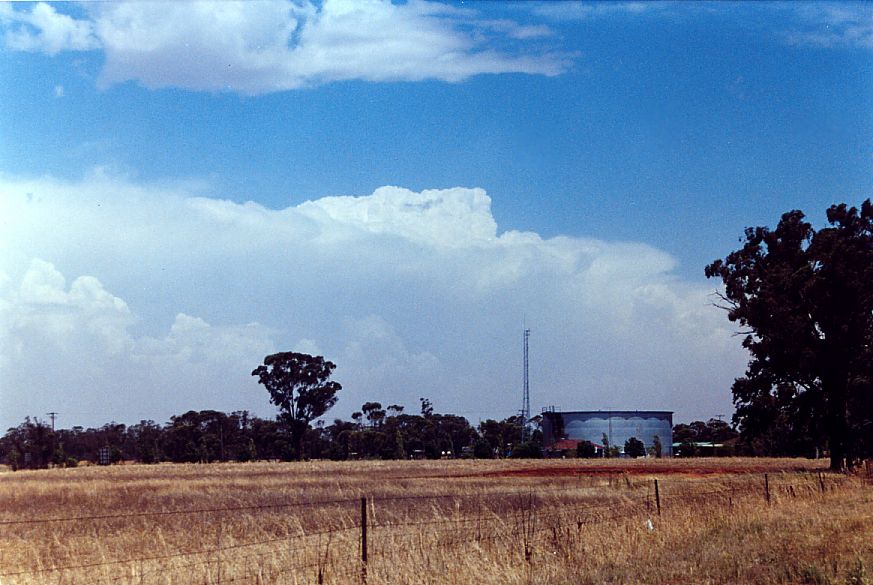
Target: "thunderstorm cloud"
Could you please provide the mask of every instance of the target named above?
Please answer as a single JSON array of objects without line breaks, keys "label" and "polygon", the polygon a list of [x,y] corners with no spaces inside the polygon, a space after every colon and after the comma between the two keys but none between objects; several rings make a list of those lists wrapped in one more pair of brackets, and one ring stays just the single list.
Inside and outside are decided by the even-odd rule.
[{"label": "thunderstorm cloud", "polygon": [[667,409],[689,417],[706,417],[729,409],[729,386],[745,359],[723,313],[712,306],[711,283],[683,281],[674,274],[675,260],[650,245],[563,236],[544,239],[534,232],[500,231],[491,211],[492,199],[481,189],[457,188],[416,192],[386,185],[365,196],[328,197],[281,209],[208,197],[191,185],[145,185],[96,171],[82,181],[12,177],[0,178],[0,410],[8,427],[26,416],[54,410],[68,413],[68,422],[161,420],[188,409],[249,409],[267,417],[273,410],[249,373],[269,352],[292,349],[320,353],[339,364],[335,376],[345,387],[334,415],[346,415],[368,399],[416,407],[419,396],[431,397],[439,411],[462,413],[472,419],[509,416],[520,406],[522,323],[531,328],[531,382],[533,407]]}]

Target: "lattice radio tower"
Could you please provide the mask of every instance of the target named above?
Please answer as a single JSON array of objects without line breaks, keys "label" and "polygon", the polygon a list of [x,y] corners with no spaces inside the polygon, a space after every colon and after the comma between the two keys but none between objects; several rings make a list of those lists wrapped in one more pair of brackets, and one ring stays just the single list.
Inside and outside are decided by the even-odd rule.
[{"label": "lattice radio tower", "polygon": [[522,429],[522,442],[528,442],[530,433],[528,424],[530,419],[529,373],[529,343],[530,329],[525,328],[523,338],[523,405],[520,413]]}]

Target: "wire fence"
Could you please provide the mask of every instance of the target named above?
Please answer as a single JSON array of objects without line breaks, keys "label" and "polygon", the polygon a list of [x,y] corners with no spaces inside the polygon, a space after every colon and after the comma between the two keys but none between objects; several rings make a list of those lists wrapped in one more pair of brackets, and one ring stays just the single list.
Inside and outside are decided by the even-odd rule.
[{"label": "wire fence", "polygon": [[[41,557],[27,564],[0,556],[0,583],[88,583],[153,585],[176,583],[218,584],[229,583],[274,584],[284,577],[295,583],[336,583],[365,582],[394,560],[413,557],[425,559],[437,551],[484,554],[497,549],[522,555],[526,563],[532,562],[535,548],[550,540],[552,546],[563,546],[593,527],[637,525],[653,530],[657,523],[669,521],[670,515],[713,505],[733,507],[748,502],[768,506],[784,505],[792,500],[815,498],[839,489],[848,480],[842,476],[798,473],[740,477],[736,480],[671,477],[667,479],[607,478],[612,489],[595,489],[579,480],[513,490],[477,489],[468,493],[378,494],[330,499],[303,499],[269,504],[169,509],[107,514],[2,519],[0,525],[5,542],[65,537],[53,532],[59,526],[75,526],[67,538],[97,538],[108,543],[132,521],[146,522],[142,538],[154,538],[155,554],[109,556],[102,550],[98,559],[83,549],[81,561],[54,565]],[[162,533],[162,524],[169,516],[187,523],[196,546],[175,548]],[[254,530],[254,523],[264,523],[260,512],[277,513],[268,529]],[[197,517],[210,516],[210,522],[196,523]]]}]

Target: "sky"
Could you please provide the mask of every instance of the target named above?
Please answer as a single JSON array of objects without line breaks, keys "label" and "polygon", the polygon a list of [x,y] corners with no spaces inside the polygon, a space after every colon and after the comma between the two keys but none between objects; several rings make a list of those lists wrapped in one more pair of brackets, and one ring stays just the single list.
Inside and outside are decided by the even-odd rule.
[{"label": "sky", "polygon": [[420,397],[430,398],[436,411],[465,415],[471,422],[514,415],[522,407],[522,330],[529,327],[531,410],[670,409],[679,422],[732,414],[730,386],[748,362],[735,326],[713,302],[720,283],[704,278],[705,265],[737,248],[745,227],[775,224],[783,212],[801,208],[817,226],[833,202],[859,203],[873,194],[873,6],[864,3],[404,2],[318,2],[0,3],[0,429],[56,411],[60,427],[159,421],[191,409],[244,410],[270,418],[276,411],[250,373],[270,353],[289,350],[322,355],[338,365],[333,377],[343,385],[338,404],[325,418],[347,417],[367,400],[417,409]]}]

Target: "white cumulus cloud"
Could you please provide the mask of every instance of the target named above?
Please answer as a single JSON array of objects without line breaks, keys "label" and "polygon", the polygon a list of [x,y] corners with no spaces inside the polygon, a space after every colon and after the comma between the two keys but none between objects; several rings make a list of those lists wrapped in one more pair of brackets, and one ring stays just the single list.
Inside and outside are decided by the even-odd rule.
[{"label": "white cumulus cloud", "polygon": [[29,10],[14,10],[10,5],[0,6],[0,23],[5,29],[4,35],[6,46],[15,50],[41,52],[53,55],[63,51],[84,51],[97,48],[101,45],[94,33],[92,22],[73,18],[65,14],[60,13],[51,5],[44,2],[38,2]]},{"label": "white cumulus cloud", "polygon": [[150,88],[177,87],[195,90],[226,91],[257,94],[315,86],[335,81],[362,80],[374,82],[436,80],[455,82],[480,74],[519,73],[556,76],[569,66],[571,56],[529,48],[528,41],[550,36],[549,28],[541,25],[528,26],[505,20],[481,20],[473,11],[421,0],[396,5],[386,0],[328,0],[323,3],[265,0],[253,2],[116,2],[87,5],[87,15],[77,19],[57,12],[52,6],[41,2],[29,10],[6,7],[0,12],[7,48],[54,53],[65,50],[103,49],[106,59],[99,81],[105,86],[132,80]]},{"label": "white cumulus cloud", "polygon": [[724,314],[711,305],[712,284],[679,280],[671,256],[646,244],[564,236],[545,238],[530,232],[500,232],[491,212],[492,199],[480,188],[414,191],[385,186],[366,196],[329,197],[278,210],[259,205],[205,197],[185,185],[153,187],[96,172],[82,181],[0,177],[0,334],[3,424],[12,424],[25,415],[57,410],[92,424],[111,418],[133,422],[144,416],[161,420],[188,408],[249,409],[266,416],[273,410],[249,372],[270,352],[293,349],[321,353],[337,364],[336,378],[345,386],[335,415],[347,415],[369,399],[415,407],[420,396],[432,398],[438,410],[461,413],[473,419],[511,415],[520,405],[521,331],[524,320],[531,329],[531,377],[533,407],[674,409],[681,417],[707,417],[730,409],[729,383],[742,372],[745,357]]}]

